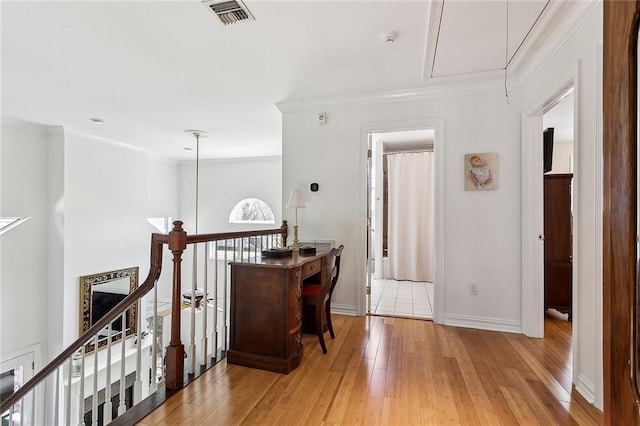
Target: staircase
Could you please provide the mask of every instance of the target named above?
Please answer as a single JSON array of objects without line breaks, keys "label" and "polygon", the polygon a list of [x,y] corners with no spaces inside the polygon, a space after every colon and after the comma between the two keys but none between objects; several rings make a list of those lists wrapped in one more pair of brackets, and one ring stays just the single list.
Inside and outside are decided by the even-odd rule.
[{"label": "staircase", "polygon": [[[280,228],[256,231],[190,235],[183,230],[181,221],[177,221],[169,234],[152,234],[150,269],[144,282],[108,312],[21,387],[0,403],[1,425],[82,425],[133,424],[164,402],[167,398],[224,358],[228,348],[229,304],[230,284],[229,263],[236,261],[252,262],[264,249],[286,247],[287,225],[285,220]],[[163,253],[170,254],[172,262],[171,299],[163,300],[158,297],[158,281],[161,276]],[[125,325],[131,312],[136,313],[137,329],[135,333],[127,333],[127,328],[115,326],[116,322]],[[183,268],[183,257],[191,262],[188,268]],[[183,285],[183,276],[190,276],[190,283]]]}]

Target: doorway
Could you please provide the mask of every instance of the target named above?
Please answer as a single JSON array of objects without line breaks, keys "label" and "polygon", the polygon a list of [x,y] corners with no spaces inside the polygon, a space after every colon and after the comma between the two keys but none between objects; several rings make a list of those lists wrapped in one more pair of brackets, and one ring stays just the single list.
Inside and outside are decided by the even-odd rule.
[{"label": "doorway", "polygon": [[543,157],[544,251],[544,307],[545,319],[552,315],[562,314],[568,322],[572,321],[573,279],[573,191],[575,184],[573,161],[574,157],[574,90],[571,86],[543,113]]},{"label": "doorway", "polygon": [[[424,319],[432,319],[434,307],[434,253],[435,243],[434,232],[435,192],[434,129],[420,129],[416,130],[375,132],[369,134],[367,198],[369,231],[368,235],[367,312],[372,314]],[[413,182],[409,186],[404,182]]]},{"label": "doorway", "polygon": [[[33,376],[34,368],[34,351],[29,348],[25,352],[12,354],[8,356],[0,362],[0,399],[3,401],[9,397]],[[33,399],[33,393],[31,393],[13,406],[12,408],[0,414],[2,425],[17,424],[36,424],[35,407]],[[38,411],[38,415],[42,414]]]},{"label": "doorway", "polygon": [[[543,234],[544,238],[543,261],[543,334],[547,344],[558,344],[565,342],[564,358],[560,360],[567,370],[560,382],[567,392],[571,392],[574,381],[573,365],[575,357],[573,351],[573,311],[575,287],[574,248],[574,218],[576,178],[574,174],[574,165],[577,149],[577,142],[574,132],[575,98],[573,85],[569,85],[559,95],[554,97],[543,110],[542,122],[543,134],[542,142],[543,164]],[[558,335],[570,336],[569,339],[559,340]]]}]

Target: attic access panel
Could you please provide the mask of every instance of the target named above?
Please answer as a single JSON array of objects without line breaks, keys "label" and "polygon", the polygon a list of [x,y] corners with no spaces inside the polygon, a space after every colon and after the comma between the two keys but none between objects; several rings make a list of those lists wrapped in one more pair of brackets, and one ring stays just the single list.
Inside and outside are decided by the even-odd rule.
[{"label": "attic access panel", "polygon": [[494,1],[464,2],[448,0],[442,3],[440,18],[438,22],[437,40],[434,54],[431,77],[440,77],[505,69],[506,64],[511,61],[549,3],[549,0],[509,1]]}]

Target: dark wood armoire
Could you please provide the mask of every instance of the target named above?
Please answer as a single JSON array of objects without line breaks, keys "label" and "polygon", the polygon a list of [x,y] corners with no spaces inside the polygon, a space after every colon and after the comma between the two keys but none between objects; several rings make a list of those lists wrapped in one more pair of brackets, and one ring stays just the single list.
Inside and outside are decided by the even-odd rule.
[{"label": "dark wood armoire", "polygon": [[549,174],[544,176],[544,266],[545,310],[551,308],[569,315],[571,321],[572,307],[572,226],[571,193],[572,174]]}]

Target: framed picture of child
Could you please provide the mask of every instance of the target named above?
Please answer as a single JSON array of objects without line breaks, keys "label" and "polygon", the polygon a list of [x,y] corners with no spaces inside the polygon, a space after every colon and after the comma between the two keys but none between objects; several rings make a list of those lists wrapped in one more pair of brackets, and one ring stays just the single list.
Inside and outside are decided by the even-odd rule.
[{"label": "framed picture of child", "polygon": [[498,153],[473,153],[471,154],[465,154],[464,160],[465,168],[465,190],[494,190],[498,188]]}]

